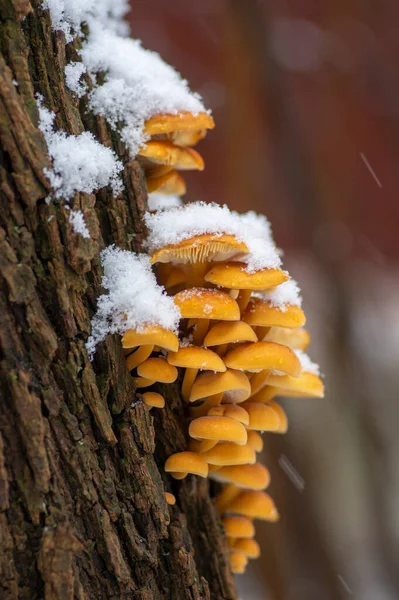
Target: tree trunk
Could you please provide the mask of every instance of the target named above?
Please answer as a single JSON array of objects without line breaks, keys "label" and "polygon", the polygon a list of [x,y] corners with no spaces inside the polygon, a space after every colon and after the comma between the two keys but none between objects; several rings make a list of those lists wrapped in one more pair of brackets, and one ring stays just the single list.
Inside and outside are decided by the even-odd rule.
[{"label": "tree trunk", "polygon": [[[186,447],[186,426],[178,385],[160,389],[167,401],[165,409],[150,413],[135,392],[118,336],[109,337],[98,349],[93,364],[88,359],[84,345],[101,288],[100,249],[113,243],[124,249],[139,251],[144,233],[141,217],[146,207],[146,187],[140,164],[130,159],[115,133],[109,130],[104,120],[89,113],[84,101],[75,99],[64,86],[64,66],[77,58],[78,41],[65,46],[64,34],[52,32],[48,13],[29,0],[0,0],[0,127],[1,149],[0,192],[0,350],[0,598],[6,600],[40,598],[47,600],[126,598],[137,600],[178,599],[236,599],[222,527],[209,496],[208,481],[192,476],[181,482],[172,482],[162,471],[167,456]],[[56,127],[74,135],[90,130],[102,143],[113,148],[124,163],[124,194],[115,199],[107,188],[94,195],[76,192],[70,208],[82,210],[91,235],[90,240],[73,231],[64,202],[44,202],[51,189],[43,171],[51,163],[39,128],[34,93],[42,94],[46,106],[56,113]],[[177,504],[170,508],[163,497],[166,489],[176,494]]]}]

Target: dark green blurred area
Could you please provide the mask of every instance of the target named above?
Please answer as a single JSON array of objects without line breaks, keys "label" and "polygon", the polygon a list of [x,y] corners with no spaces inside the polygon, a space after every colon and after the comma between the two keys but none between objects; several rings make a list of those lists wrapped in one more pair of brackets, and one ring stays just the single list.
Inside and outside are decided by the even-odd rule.
[{"label": "dark green blurred area", "polygon": [[304,1],[243,1],[133,0],[131,18],[132,34],[181,71],[213,111],[216,127],[198,147],[206,162],[205,172],[189,174],[187,200],[218,201],[240,211],[255,210],[270,217],[277,243],[285,250],[285,265],[301,285],[312,338],[309,354],[321,364],[327,388],[326,400],[289,399],[282,401],[290,418],[290,431],[285,437],[267,435],[264,461],[272,473],[270,492],[278,504],[282,519],[278,525],[256,524],[263,554],[238,581],[243,600],[327,600],[332,599],[391,600],[399,598],[399,432],[399,277],[399,3],[391,0],[379,2]]}]

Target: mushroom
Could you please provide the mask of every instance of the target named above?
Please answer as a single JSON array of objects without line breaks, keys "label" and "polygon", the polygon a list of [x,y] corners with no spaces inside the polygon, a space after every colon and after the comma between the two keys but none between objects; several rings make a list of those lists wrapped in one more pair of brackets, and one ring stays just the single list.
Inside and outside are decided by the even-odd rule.
[{"label": "mushroom", "polygon": [[164,408],[165,404],[165,400],[163,396],[161,394],[154,392],[145,392],[142,396],[144,402],[150,409],[153,407],[160,408]]},{"label": "mushroom", "polygon": [[299,378],[290,377],[289,375],[279,375],[271,373],[267,380],[267,386],[273,386],[279,396],[290,396],[309,397],[322,398],[324,395],[324,386],[322,381],[319,376],[314,373],[306,372],[302,372]]},{"label": "mushroom", "polygon": [[247,264],[238,262],[229,262],[220,264],[213,265],[211,269],[205,274],[205,281],[224,288],[243,290],[262,290],[276,286],[288,280],[288,275],[280,269],[262,269],[249,273]]},{"label": "mushroom", "polygon": [[257,463],[252,464],[238,464],[230,466],[223,466],[215,472],[211,473],[210,476],[217,481],[222,482],[233,483],[238,487],[253,490],[264,490],[270,484],[270,474],[264,465]]},{"label": "mushroom", "polygon": [[195,287],[188,290],[183,290],[174,296],[174,302],[179,307],[182,318],[197,319],[210,319],[230,321],[237,321],[240,317],[237,303],[227,293],[217,290],[212,290],[204,288],[197,288]]},{"label": "mushroom", "polygon": [[266,492],[245,490],[235,497],[227,507],[226,512],[257,519],[275,522],[279,519],[279,514],[271,497]]},{"label": "mushroom", "polygon": [[178,373],[177,369],[162,358],[149,358],[137,367],[137,371],[138,375],[144,378],[152,379],[154,381],[164,383],[173,383],[177,379]]},{"label": "mushroom", "polygon": [[234,538],[241,538],[245,539],[249,538],[253,538],[255,534],[255,529],[252,521],[246,517],[233,515],[231,516],[227,516],[222,519],[222,523],[225,529],[226,536]]},{"label": "mushroom", "polygon": [[234,574],[243,574],[247,565],[248,561],[247,556],[243,553],[239,551],[232,550],[229,555],[230,559],[230,563],[231,569]]},{"label": "mushroom", "polygon": [[240,539],[235,541],[233,545],[233,550],[237,552],[242,552],[246,557],[250,559],[254,559],[259,558],[260,554],[260,547],[256,540],[252,539]]},{"label": "mushroom", "polygon": [[258,431],[277,431],[280,426],[280,416],[274,409],[269,406],[264,404],[247,401],[244,406],[249,415],[249,422],[248,429],[252,429]]},{"label": "mushroom", "polygon": [[196,114],[186,111],[182,111],[175,114],[163,113],[155,115],[144,122],[144,133],[151,136],[163,134],[169,134],[177,132],[189,132],[201,130],[213,129],[215,125],[214,121],[211,115],[206,112],[200,112]]},{"label": "mushroom", "polygon": [[197,377],[191,389],[189,400],[191,402],[219,394],[223,392],[223,399],[227,402],[239,403],[249,398],[250,392],[250,382],[247,376],[241,371],[231,369],[227,369],[224,373],[220,373],[204,372]]},{"label": "mushroom", "polygon": [[263,449],[263,440],[261,436],[257,431],[253,430],[247,430],[247,434],[248,438],[247,443],[250,446],[258,453],[262,451]]},{"label": "mushroom", "polygon": [[177,352],[169,353],[167,359],[168,363],[177,367],[182,367],[187,369],[183,381],[182,390],[183,398],[188,401],[192,385],[199,370],[211,370],[215,372],[225,372],[226,368],[222,360],[217,354],[210,350],[205,348],[194,346],[188,346],[180,348]]},{"label": "mushroom", "polygon": [[204,457],[208,464],[222,466],[242,465],[253,464],[256,462],[256,455],[254,449],[247,445],[241,446],[231,442],[225,442],[223,443],[218,443],[212,448],[201,454]]},{"label": "mushroom", "polygon": [[292,328],[278,327],[274,326],[269,329],[262,341],[270,341],[282,344],[287,346],[294,350],[298,349],[304,351],[308,346],[310,342],[310,335],[308,331],[302,328]]},{"label": "mushroom", "polygon": [[[217,346],[223,346],[223,349],[227,349],[227,345],[231,343],[242,342],[246,341],[251,342],[257,342],[258,340],[257,336],[253,329],[247,324],[242,321],[236,321],[232,322],[226,321],[222,321],[215,324],[207,333],[204,340],[204,346],[210,347]],[[221,354],[220,355],[224,354],[224,350]]]},{"label": "mushroom", "polygon": [[172,194],[180,196],[184,195],[186,192],[186,185],[182,176],[175,170],[170,170],[161,174],[158,173],[154,170],[146,174],[147,191],[150,193],[156,192],[168,195]]},{"label": "mushroom", "polygon": [[243,424],[233,419],[221,416],[204,416],[192,420],[189,426],[189,434],[193,439],[200,440],[212,440],[233,442],[240,445],[245,445],[247,442],[247,433]]},{"label": "mushroom", "polygon": [[277,306],[273,306],[270,301],[266,301],[262,298],[256,297],[252,297],[249,301],[243,319],[248,325],[255,326],[270,327],[275,326],[292,328],[301,327],[305,324],[306,320],[305,314],[299,306],[293,305],[286,305],[284,311]]},{"label": "mushroom", "polygon": [[132,348],[144,345],[156,345],[167,350],[174,351],[178,351],[179,343],[177,335],[172,331],[163,328],[159,326],[144,326],[142,330],[129,330],[122,336],[122,344],[123,348]]},{"label": "mushroom", "polygon": [[145,167],[149,160],[150,164],[165,165],[170,166],[178,170],[204,170],[204,161],[198,152],[192,148],[179,146],[165,140],[150,140],[138,151],[138,156],[142,157],[147,160],[143,163]]},{"label": "mushroom", "polygon": [[279,418],[279,424],[278,428],[273,432],[275,433],[284,434],[287,432],[288,428],[288,418],[284,410],[281,405],[274,401],[270,401],[269,403],[269,407],[276,412]]},{"label": "mushroom", "polygon": [[164,492],[165,498],[168,505],[175,505],[176,501],[176,499],[174,495],[168,492]]},{"label": "mushroom", "polygon": [[189,263],[205,263],[211,261],[218,261],[244,255],[249,252],[247,245],[238,239],[233,235],[221,233],[216,234],[201,234],[183,240],[178,243],[167,245],[153,252],[151,256],[151,261],[153,264],[157,262],[170,262],[186,264]]},{"label": "mushroom", "polygon": [[139,389],[153,385],[155,382],[155,380],[150,379],[142,377],[133,377],[133,381],[135,385],[136,388]]},{"label": "mushroom", "polygon": [[240,369],[248,371],[259,371],[263,369],[274,369],[286,373],[295,377],[299,376],[301,372],[301,364],[294,352],[287,347],[273,342],[258,342],[254,343],[245,343],[241,344],[229,352],[224,358],[225,365],[232,369]]},{"label": "mushroom", "polygon": [[236,420],[240,422],[245,425],[249,425],[249,416],[246,410],[240,406],[233,404],[224,404],[211,408],[208,412],[208,416],[225,416]]},{"label": "mushroom", "polygon": [[167,460],[164,467],[166,472],[170,472],[174,478],[179,479],[185,478],[189,473],[191,474],[198,475],[205,478],[208,474],[208,464],[202,456],[196,453],[185,451],[172,454]]},{"label": "mushroom", "polygon": [[154,348],[154,345],[141,345],[138,349],[127,356],[126,361],[126,365],[128,370],[132,370],[136,368],[140,364],[146,360],[151,354]]}]

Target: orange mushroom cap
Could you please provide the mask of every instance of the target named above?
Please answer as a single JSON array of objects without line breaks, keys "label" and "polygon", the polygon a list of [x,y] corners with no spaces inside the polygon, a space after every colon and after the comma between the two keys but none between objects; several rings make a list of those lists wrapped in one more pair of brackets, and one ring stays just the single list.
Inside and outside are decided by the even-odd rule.
[{"label": "orange mushroom cap", "polygon": [[232,262],[214,265],[205,276],[205,281],[209,282],[222,287],[233,289],[263,290],[272,287],[274,287],[288,280],[288,276],[285,272],[278,268],[270,269],[261,269],[254,272],[248,272],[248,266],[244,263]]},{"label": "orange mushroom cap", "polygon": [[179,343],[177,335],[173,332],[159,326],[147,326],[139,331],[131,329],[127,331],[122,338],[122,344],[123,348],[131,348],[143,345],[156,345],[171,351],[178,351]]},{"label": "orange mushroom cap", "polygon": [[252,521],[246,517],[240,516],[227,516],[222,519],[222,523],[225,528],[226,536],[238,538],[253,538],[255,534],[255,529],[254,525]]},{"label": "orange mushroom cap", "polygon": [[256,461],[256,455],[254,449],[247,445],[242,446],[232,442],[217,443],[212,449],[202,453],[208,464],[222,466],[241,465],[254,464]]},{"label": "orange mushroom cap", "polygon": [[250,382],[248,378],[243,372],[231,369],[227,369],[224,373],[219,373],[205,372],[198,375],[191,389],[189,401],[191,402],[224,392],[224,398],[226,401],[240,403],[247,399],[250,393]]},{"label": "orange mushroom cap", "polygon": [[163,383],[172,383],[177,379],[178,373],[177,369],[162,358],[149,358],[137,367],[137,372],[139,376]]},{"label": "orange mushroom cap", "polygon": [[249,302],[242,320],[252,326],[257,326],[268,327],[275,326],[292,328],[301,327],[305,324],[306,320],[305,314],[299,306],[293,305],[286,305],[284,310],[272,305],[270,302],[257,297],[252,297]]},{"label": "orange mushroom cap", "polygon": [[178,146],[167,140],[150,140],[139,150],[138,155],[150,160],[154,163],[163,165],[167,165],[179,170],[204,170],[204,161],[198,152],[191,148]]},{"label": "orange mushroom cap", "polygon": [[186,451],[179,452],[172,455],[168,458],[165,464],[165,471],[174,473],[183,474],[191,473],[205,478],[208,474],[208,465],[202,455]]},{"label": "orange mushroom cap", "polygon": [[248,430],[247,433],[248,439],[247,444],[253,448],[257,453],[261,452],[263,449],[263,444],[264,446],[263,440],[261,436],[257,431],[253,430]]},{"label": "orange mushroom cap", "polygon": [[249,416],[246,410],[240,406],[236,404],[225,404],[210,408],[208,414],[210,416],[225,416],[230,418],[235,419],[245,425],[249,425]]},{"label": "orange mushroom cap", "polygon": [[204,129],[213,129],[215,125],[214,121],[211,115],[205,112],[200,112],[196,114],[187,111],[183,111],[176,114],[163,113],[155,115],[147,120],[144,125],[144,133],[148,135],[155,135],[169,133],[177,131],[190,131]]},{"label": "orange mushroom cap", "polygon": [[257,371],[265,369],[274,369],[291,375],[295,377],[299,376],[301,372],[301,364],[294,352],[287,347],[273,342],[257,342],[255,343],[245,343],[241,344],[232,350],[225,356],[224,361],[227,367],[234,369],[240,369],[250,371]]},{"label": "orange mushroom cap", "polygon": [[162,262],[191,263],[196,263],[222,260],[240,255],[248,254],[249,250],[245,243],[237,239],[234,235],[226,234],[202,234],[183,240],[176,244],[167,245],[160,249],[155,251],[151,256],[151,263]]},{"label": "orange mushroom cap", "polygon": [[147,406],[152,407],[160,408],[164,408],[165,404],[165,400],[164,398],[161,394],[154,392],[145,392],[142,396],[144,402]]},{"label": "orange mushroom cap", "polygon": [[236,486],[253,490],[263,490],[270,484],[270,474],[264,465],[257,463],[252,464],[241,464],[229,466],[223,466],[215,472],[211,474],[212,478],[221,482],[234,483]]},{"label": "orange mushroom cap", "polygon": [[176,501],[176,499],[174,495],[168,492],[164,492],[165,497],[167,504],[171,505],[175,505]]},{"label": "orange mushroom cap", "polygon": [[211,440],[235,442],[236,444],[243,445],[247,444],[247,433],[245,428],[242,424],[235,420],[227,417],[211,416],[205,416],[192,420],[189,426],[189,436],[198,440]]},{"label": "orange mushroom cap", "polygon": [[282,344],[287,346],[294,350],[306,350],[310,342],[310,335],[308,331],[302,328],[293,328],[279,327],[273,326],[265,336],[262,341],[270,341]]},{"label": "orange mushroom cap", "polygon": [[176,170],[170,170],[170,171],[157,176],[147,176],[146,180],[148,193],[156,192],[168,195],[174,194],[180,196],[184,195],[186,192],[186,185],[182,176]]},{"label": "orange mushroom cap", "polygon": [[272,499],[268,494],[262,491],[243,491],[227,507],[226,512],[253,518],[274,522],[278,520],[279,518],[278,512]]},{"label": "orange mushroom cap", "polygon": [[223,372],[227,370],[222,359],[214,352],[208,349],[196,346],[187,346],[185,347],[181,347],[177,352],[169,353],[167,357],[168,363],[177,367],[190,368],[204,370],[211,370],[217,372]]},{"label": "orange mushroom cap", "polygon": [[278,395],[285,396],[290,396],[292,395],[304,397],[315,397],[322,398],[324,395],[324,384],[318,375],[305,371],[297,378],[291,377],[288,375],[278,375],[271,373],[268,377],[267,381],[268,385],[275,386],[277,389]]},{"label": "orange mushroom cap", "polygon": [[247,556],[243,553],[239,551],[232,550],[230,553],[230,564],[232,572],[236,574],[242,574],[245,572],[245,568],[248,562]]},{"label": "orange mushroom cap", "polygon": [[237,303],[226,293],[216,290],[212,290],[204,288],[193,288],[181,291],[174,296],[174,302],[179,308],[183,319],[184,318],[226,320],[239,320],[240,314]]},{"label": "orange mushroom cap", "polygon": [[278,431],[280,424],[280,418],[278,413],[274,409],[267,405],[259,403],[255,403],[248,401],[243,404],[249,415],[249,422],[248,429],[252,429],[258,431]]},{"label": "orange mushroom cap", "polygon": [[269,403],[269,407],[273,409],[278,415],[279,419],[279,424],[278,428],[273,432],[277,433],[284,434],[287,432],[288,428],[288,419],[287,415],[281,405],[274,401],[270,401]]},{"label": "orange mushroom cap", "polygon": [[234,543],[233,548],[235,551],[242,552],[246,556],[251,559],[257,559],[260,555],[260,547],[256,540],[252,539],[239,539]]},{"label": "orange mushroom cap", "polygon": [[254,342],[258,341],[256,334],[250,326],[242,321],[236,321],[232,322],[222,321],[215,324],[208,332],[204,340],[204,346],[213,346],[238,342],[247,341]]}]

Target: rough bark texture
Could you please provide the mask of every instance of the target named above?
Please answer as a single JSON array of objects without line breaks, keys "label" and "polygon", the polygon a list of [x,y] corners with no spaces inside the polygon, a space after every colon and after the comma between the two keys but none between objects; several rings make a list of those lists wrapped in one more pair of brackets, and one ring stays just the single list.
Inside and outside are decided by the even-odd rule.
[{"label": "rough bark texture", "polygon": [[[145,209],[146,193],[142,170],[137,162],[130,160],[117,136],[68,92],[64,82],[64,64],[76,58],[77,44],[65,45],[64,36],[52,33],[48,14],[27,0],[0,0],[0,136],[1,140],[0,207],[0,598],[6,600],[41,598],[48,600],[98,599],[102,598],[218,600],[236,598],[221,525],[210,499],[208,482],[191,476],[185,482],[171,482],[161,470],[166,456],[186,446],[184,411],[177,385],[160,390],[168,398],[165,410],[151,413],[136,395],[117,336],[109,337],[98,349],[94,362],[89,363],[84,346],[101,286],[100,250],[112,242],[125,249],[140,250],[143,234],[141,215]],[[74,135],[90,129],[106,145],[112,146],[124,162],[125,193],[116,200],[106,188],[95,195],[75,194],[71,207],[82,209],[92,238],[86,239],[72,231],[64,202],[44,203],[51,188],[42,170],[50,164],[44,139],[37,127],[38,117],[34,96],[39,91],[48,107],[56,113],[56,126]],[[163,493],[166,488],[177,496],[177,506],[168,508]]]}]

